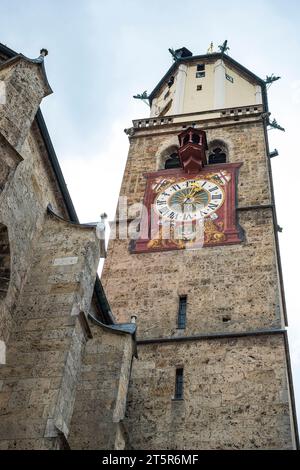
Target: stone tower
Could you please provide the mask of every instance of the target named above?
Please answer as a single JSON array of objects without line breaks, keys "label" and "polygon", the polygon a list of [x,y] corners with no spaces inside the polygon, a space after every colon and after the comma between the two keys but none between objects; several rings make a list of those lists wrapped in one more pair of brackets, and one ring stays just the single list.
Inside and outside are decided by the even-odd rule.
[{"label": "stone tower", "polygon": [[[119,321],[129,321],[129,314],[136,314],[138,326],[138,358],[133,365],[127,413],[127,424],[132,447],[138,449],[291,449],[299,447],[286,329],[286,313],[277,233],[278,229],[275,210],[267,132],[269,117],[265,82],[223,52],[194,56],[186,47],[173,52],[174,63],[149,96],[151,117],[133,122],[133,127],[125,131],[129,134],[130,148],[120,194],[127,197],[129,212],[118,209],[116,219],[117,236],[110,241],[102,279],[113,310]],[[132,205],[141,202],[145,205],[137,225]],[[131,230],[131,241],[123,235],[132,225],[137,231]]]}]

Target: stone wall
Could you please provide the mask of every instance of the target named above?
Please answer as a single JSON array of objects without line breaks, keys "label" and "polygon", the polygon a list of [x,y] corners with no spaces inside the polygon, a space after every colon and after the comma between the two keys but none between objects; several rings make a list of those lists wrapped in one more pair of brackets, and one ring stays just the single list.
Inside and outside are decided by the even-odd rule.
[{"label": "stone wall", "polygon": [[42,233],[35,245],[30,267],[23,290],[19,297],[14,319],[14,327],[7,346],[7,363],[0,367],[0,381],[1,385],[0,400],[1,405],[0,420],[0,448],[36,449],[41,448],[57,448],[60,434],[67,439],[73,410],[77,385],[81,370],[81,360],[87,338],[88,327],[84,328],[87,323],[85,316],[90,306],[99,255],[99,245],[94,229],[77,227],[48,214],[44,222]]},{"label": "stone wall", "polygon": [[[124,448],[128,439],[123,423],[133,348],[133,332],[122,333],[89,323],[88,315],[95,307],[92,300],[101,247],[94,228],[70,222],[65,202],[68,196],[59,184],[48,153],[40,125],[34,118],[42,97],[51,92],[42,64],[22,58],[15,58],[0,67],[0,80],[5,81],[6,97],[0,104],[0,289],[0,449],[67,449],[74,407],[78,411],[83,404],[87,389],[93,385],[93,392],[102,399],[95,398],[89,419],[80,421],[74,416],[74,440],[78,449],[85,442],[87,447],[112,445],[116,448]],[[89,422],[93,419],[96,428],[98,418],[102,427],[96,440]],[[82,362],[86,370],[81,383]],[[46,210],[50,203],[55,211]],[[95,381],[88,374],[89,366]],[[99,313],[98,300],[95,315]],[[79,402],[75,407],[76,393]]]},{"label": "stone wall", "polygon": [[125,447],[127,439],[122,424],[125,414],[127,394],[133,351],[133,340],[130,334],[117,332],[105,326],[101,327],[92,325],[91,329],[93,338],[87,343],[83,359],[81,379],[78,387],[74,412],[71,424],[69,443],[72,449],[120,449]]},{"label": "stone wall", "polygon": [[[114,240],[109,243],[108,258],[104,266],[102,280],[116,317],[122,321],[128,321],[128,312],[133,312],[139,317],[139,337],[159,337],[179,334],[177,327],[178,299],[180,295],[187,295],[187,326],[184,334],[223,332],[280,327],[282,323],[281,300],[278,285],[277,265],[274,236],[272,208],[237,212],[238,222],[244,233],[244,241],[239,245],[212,247],[194,251],[173,251],[161,253],[139,254],[130,254],[128,248],[129,240]],[[228,158],[229,162],[242,162],[238,182],[237,207],[270,204],[271,200],[266,161],[266,152],[262,120],[246,123],[241,122],[207,129],[208,142],[219,139],[226,143],[229,153]],[[128,195],[129,204],[143,201],[145,186],[144,172],[156,170],[157,154],[175,141],[173,126],[169,126],[169,131],[157,135],[139,137],[138,133],[132,139],[120,195]],[[122,282],[126,275],[126,283]]]},{"label": "stone wall", "polygon": [[[229,148],[229,163],[243,162],[238,183],[238,205],[245,205],[270,204],[270,192],[266,160],[266,149],[264,135],[263,123],[261,119],[247,122],[230,122],[224,126],[220,124],[214,126],[205,122],[197,123],[199,127],[207,132],[208,145],[213,140],[223,140]],[[142,173],[156,171],[160,153],[170,146],[179,145],[177,136],[182,130],[182,126],[174,124],[167,129],[147,130],[141,131],[137,130],[135,135],[130,140],[130,147],[121,189],[120,195],[126,195],[130,204],[143,200],[146,181]]]},{"label": "stone wall", "polygon": [[[0,307],[6,325],[2,332],[2,336],[5,341],[9,338],[10,326],[12,322],[18,296],[22,290],[35,248],[35,242],[39,238],[43,225],[47,206],[50,202],[58,213],[65,216],[66,212],[49,164],[47,155],[36,124],[34,124],[22,148],[22,161],[8,176],[10,175],[0,196],[0,222],[8,228],[8,232],[11,256],[11,280],[6,298],[1,301]],[[6,144],[1,147],[1,158],[14,155],[10,147]]]},{"label": "stone wall", "polygon": [[[132,442],[136,449],[291,449],[294,445],[291,428],[284,342],[282,335],[249,337],[174,343],[139,345],[139,361],[134,363],[128,401],[128,421]],[[184,367],[184,400],[174,400],[175,367]]]},{"label": "stone wall", "polygon": [[42,99],[52,92],[47,80],[42,62],[34,62],[22,56],[17,56],[1,64],[0,65],[0,79],[4,86],[5,91],[4,104],[0,105],[0,126],[1,132],[7,140],[17,151],[21,151],[23,145]]},{"label": "stone wall", "polygon": [[[128,240],[117,240],[113,242],[113,251],[110,252],[103,282],[114,313],[120,321],[129,321],[128,312],[133,312],[138,316],[139,330],[139,338],[171,336],[179,333],[177,329],[178,300],[180,295],[187,295],[187,323],[184,335],[203,333],[256,330],[264,328],[281,327],[280,298],[279,298],[272,216],[270,208],[256,211],[244,211],[239,214],[239,221],[245,232],[245,241],[237,245],[213,247],[197,250],[175,251],[160,253],[130,254],[128,250]],[[231,317],[229,321],[224,321],[227,317]]]},{"label": "stone wall", "polygon": [[[128,321],[128,312],[136,314],[138,319],[139,360],[134,363],[128,412],[128,427],[134,448],[154,449],[291,448],[295,445],[292,412],[289,401],[286,355],[282,336],[263,335],[220,339],[161,342],[157,338],[168,338],[243,333],[265,330],[279,330],[284,327],[281,293],[279,283],[272,204],[263,120],[261,116],[235,120],[230,118],[196,122],[196,126],[207,131],[208,143],[220,139],[228,149],[228,162],[242,162],[237,181],[237,217],[244,234],[242,243],[201,249],[137,254],[129,254],[129,240],[110,240],[102,280],[115,315],[119,321]],[[120,194],[127,196],[129,205],[143,201],[145,186],[144,173],[159,169],[161,154],[175,145],[183,123],[175,123],[155,128],[138,128],[130,138],[130,148]],[[176,367],[184,367],[184,400],[173,401]],[[187,295],[187,321],[185,329],[177,329],[178,304],[180,295]],[[152,338],[153,343],[142,343]]]}]

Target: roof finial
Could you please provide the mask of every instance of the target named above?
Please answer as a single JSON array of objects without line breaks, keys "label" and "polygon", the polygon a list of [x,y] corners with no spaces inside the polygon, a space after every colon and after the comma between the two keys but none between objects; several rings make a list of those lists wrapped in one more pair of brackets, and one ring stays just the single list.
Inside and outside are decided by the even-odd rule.
[{"label": "roof finial", "polygon": [[210,45],[207,51],[207,54],[212,54],[214,51],[214,45],[212,41],[211,41]]},{"label": "roof finial", "polygon": [[173,48],[168,48],[168,50],[172,56],[174,61],[176,62],[178,59],[179,58]]},{"label": "roof finial", "polygon": [[43,47],[40,51],[40,56],[43,56],[44,57],[48,55],[48,50],[44,48]]},{"label": "roof finial", "polygon": [[223,44],[218,46],[219,49],[222,55],[224,55],[224,53],[225,53],[229,50],[231,49],[228,46],[228,42],[226,39]]}]

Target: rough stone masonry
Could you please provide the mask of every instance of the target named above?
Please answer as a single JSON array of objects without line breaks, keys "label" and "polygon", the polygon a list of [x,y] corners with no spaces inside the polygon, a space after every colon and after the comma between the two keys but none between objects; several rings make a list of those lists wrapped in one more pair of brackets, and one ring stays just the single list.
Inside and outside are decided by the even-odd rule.
[{"label": "rough stone masonry", "polygon": [[42,98],[51,93],[45,72],[43,57],[31,60],[0,45],[0,81],[6,94],[0,105],[0,344],[1,348],[0,379],[0,449],[115,449],[121,449],[128,445],[127,431],[123,423],[132,357],[135,352],[135,325],[116,325],[100,282],[96,278],[99,259],[104,254],[94,226],[79,224],[39,108]]}]

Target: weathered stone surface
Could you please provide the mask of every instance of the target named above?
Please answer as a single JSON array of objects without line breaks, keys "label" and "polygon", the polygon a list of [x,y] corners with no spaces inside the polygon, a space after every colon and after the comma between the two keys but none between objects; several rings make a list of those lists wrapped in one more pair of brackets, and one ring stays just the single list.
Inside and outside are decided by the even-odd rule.
[{"label": "weathered stone surface", "polygon": [[[277,285],[277,274],[272,216],[270,208],[265,210],[241,212],[238,219],[245,232],[245,241],[238,245],[205,248],[195,251],[191,250],[131,255],[128,250],[128,241],[115,240],[103,276],[103,282],[115,315],[122,321],[128,321],[129,312],[133,312],[138,316],[139,330],[139,337],[159,337],[177,334],[178,299],[180,295],[188,295],[187,306],[187,322],[185,334],[225,332],[280,327],[281,323],[280,301]],[[223,322],[224,316],[229,316],[231,321]]]},{"label": "weathered stone surface", "polygon": [[[246,120],[223,120],[197,121],[196,125],[207,132],[208,144],[221,140],[228,150],[228,162],[242,162],[238,177],[236,206],[247,210],[237,211],[238,222],[244,233],[242,244],[195,249],[137,254],[130,254],[128,240],[110,240],[102,280],[115,315],[121,321],[128,321],[128,315],[133,313],[137,316],[139,340],[153,339],[153,344],[139,344],[139,360],[134,362],[130,388],[127,426],[133,447],[141,449],[200,449],[293,448],[295,444],[293,422],[290,404],[287,398],[290,392],[287,376],[286,354],[283,337],[268,335],[257,337],[251,336],[221,340],[217,339],[162,343],[156,342],[157,338],[215,334],[228,334],[280,329],[284,327],[281,294],[279,282],[273,216],[268,166],[263,122],[261,116]],[[143,202],[146,180],[143,174],[162,168],[162,157],[168,149],[178,145],[177,136],[183,129],[178,115],[176,123],[151,128],[138,128],[130,139],[130,148],[120,194],[128,197],[128,205]],[[175,372],[177,367],[184,368],[184,400],[174,401]],[[179,296],[187,295],[187,317],[185,330],[177,330]],[[117,212],[119,220],[126,218]]]},{"label": "weathered stone surface", "polygon": [[[103,387],[114,406],[101,415],[102,425],[98,444],[110,438],[120,448],[124,443],[124,432],[119,430],[125,411],[126,396],[132,353],[132,336],[119,334],[102,329],[97,340],[98,326],[93,326],[95,340],[86,352],[85,348],[91,334],[87,318],[92,307],[92,297],[100,253],[100,244],[94,228],[63,221],[69,217],[64,198],[53,171],[41,132],[34,118],[41,98],[50,91],[40,66],[22,58],[0,67],[0,79],[5,81],[6,101],[0,105],[0,274],[0,340],[6,347],[6,360],[0,366],[0,449],[62,449],[68,447],[67,441],[70,429],[77,389],[80,404],[82,357],[91,366],[91,370],[86,370],[87,378],[95,386],[92,391],[101,396]],[[81,443],[88,442],[94,429],[86,419],[78,425],[76,437]],[[46,213],[49,202],[60,218]],[[96,395],[91,416],[96,417],[98,411]],[[96,355],[88,353],[96,344]]]},{"label": "weathered stone surface", "polygon": [[113,331],[106,328],[101,329],[97,326],[92,326],[93,338],[87,343],[83,359],[81,379],[78,387],[69,440],[70,446],[74,449],[119,449],[124,448],[126,438],[120,426],[125,416],[127,394],[133,351],[133,341],[130,334],[117,334]]},{"label": "weathered stone surface", "polygon": [[[240,172],[238,188],[238,205],[248,205],[267,204],[271,202],[268,176],[266,164],[267,160],[262,119],[246,123],[238,122],[223,126],[218,123],[217,127],[213,127],[200,122],[201,129],[206,130],[208,143],[215,140],[222,140],[227,144],[229,151],[229,163],[243,162]],[[138,133],[131,139],[129,152],[120,193],[128,197],[128,204],[139,202],[143,199],[146,180],[142,174],[158,170],[160,155],[167,148],[178,144],[177,134],[182,131],[182,126],[173,124],[167,130],[163,127],[155,129],[154,133],[147,131]]]},{"label": "weathered stone surface", "polygon": [[[134,363],[132,377],[130,384],[126,425],[130,431],[132,445],[138,449],[293,449],[284,345],[283,336],[266,336],[178,343],[139,345],[139,360]],[[184,366],[184,400],[174,401],[175,367]]]},{"label": "weathered stone surface", "polygon": [[7,140],[16,150],[20,151],[28,133],[42,98],[51,92],[41,63],[35,63],[20,56],[18,56],[0,65],[0,79],[5,85],[5,99],[3,104],[0,104],[0,131]]},{"label": "weathered stone surface", "polygon": [[[8,279],[0,299],[0,340],[6,347],[6,363],[0,366],[0,449],[63,449],[69,446],[76,449],[121,449],[128,447],[152,449],[294,448],[285,345],[283,334],[163,343],[140,344],[140,360],[135,361],[129,389],[130,403],[125,417],[126,402],[134,344],[132,334],[122,333],[87,320],[89,312],[97,316],[92,303],[93,290],[100,249],[93,229],[70,224],[45,212],[49,202],[61,218],[68,218],[65,202],[49,159],[41,133],[34,119],[41,98],[50,91],[40,65],[20,58],[0,68],[0,79],[5,82],[6,102],[0,104],[0,222],[2,271]],[[131,314],[138,314],[139,339],[215,333],[234,333],[260,329],[278,329],[284,327],[275,251],[272,209],[268,207],[238,212],[239,222],[245,234],[242,244],[195,251],[156,253],[144,255],[128,255],[128,241],[111,241],[103,276],[114,312],[119,319],[128,321]],[[272,204],[267,164],[266,146],[262,119],[257,109],[256,115],[205,120],[199,124],[207,132],[209,144],[222,139],[228,149],[230,162],[243,162],[238,179],[238,207]],[[177,144],[177,135],[183,128],[178,118],[173,124],[135,130],[120,193],[129,197],[129,204],[142,201],[145,187],[144,172],[160,169],[169,148]],[[188,295],[187,326],[186,331],[178,331],[176,325],[179,295]],[[173,400],[176,367],[184,368],[184,400]]]},{"label": "weathered stone surface", "polygon": [[[4,439],[57,438],[60,430],[67,438],[72,415],[77,385],[81,370],[81,359],[86,340],[78,317],[71,317],[73,306],[78,304],[84,312],[90,306],[99,253],[99,244],[92,229],[76,228],[65,222],[48,215],[44,222],[43,230],[37,243],[31,266],[15,314],[15,324],[8,343],[7,364],[0,369],[0,376],[3,377],[2,390],[10,395],[3,412],[6,417],[6,430],[2,429]],[[55,258],[67,255],[71,252],[78,257],[78,263],[74,265],[57,265],[53,263]],[[61,294],[64,300],[66,295],[60,286],[71,286],[69,290],[72,295],[68,304],[61,308],[63,304],[59,298]],[[39,299],[43,301],[44,306],[48,311],[48,315],[39,317]],[[50,312],[57,307],[53,301],[53,291],[60,311],[59,319]],[[16,420],[24,424],[19,436],[16,429]],[[52,435],[49,431],[49,419],[52,424]],[[19,368],[20,364],[26,364],[27,368]],[[26,309],[28,301],[31,309]],[[4,373],[8,367],[10,373]],[[19,324],[18,317],[23,320]],[[24,321],[24,311],[27,315]],[[38,410],[37,417],[34,410]]]}]

